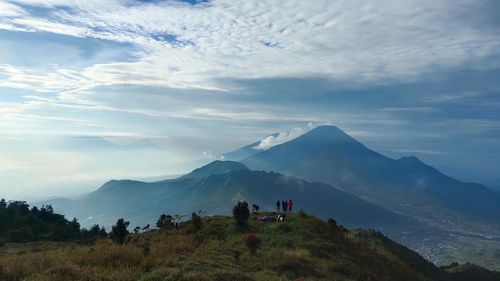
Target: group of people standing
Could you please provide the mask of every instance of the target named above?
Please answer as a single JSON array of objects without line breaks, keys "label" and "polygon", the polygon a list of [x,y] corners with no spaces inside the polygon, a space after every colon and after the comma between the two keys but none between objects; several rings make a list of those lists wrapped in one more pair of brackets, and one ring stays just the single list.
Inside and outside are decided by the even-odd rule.
[{"label": "group of people standing", "polygon": [[293,206],[293,202],[290,198],[289,200],[285,200],[281,201],[279,200],[276,202],[277,212],[283,211],[284,212],[292,212]]}]

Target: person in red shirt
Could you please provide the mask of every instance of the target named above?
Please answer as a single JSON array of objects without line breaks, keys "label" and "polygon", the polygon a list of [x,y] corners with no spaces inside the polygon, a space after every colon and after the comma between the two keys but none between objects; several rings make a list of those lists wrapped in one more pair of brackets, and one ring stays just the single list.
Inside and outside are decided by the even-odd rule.
[{"label": "person in red shirt", "polygon": [[293,201],[291,199],[289,200],[288,201],[288,211],[290,211],[291,213],[293,205]]}]

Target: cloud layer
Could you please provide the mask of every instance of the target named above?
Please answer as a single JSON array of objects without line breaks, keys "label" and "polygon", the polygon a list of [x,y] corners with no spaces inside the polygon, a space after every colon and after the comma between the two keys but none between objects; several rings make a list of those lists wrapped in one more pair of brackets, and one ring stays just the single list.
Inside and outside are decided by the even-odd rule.
[{"label": "cloud layer", "polygon": [[[488,155],[499,155],[500,119],[499,113],[500,33],[499,4],[494,1],[465,0],[461,1],[333,1],[325,0],[303,1],[244,1],[237,3],[227,0],[204,1],[64,0],[8,0],[0,2],[0,143],[3,147],[0,171],[10,171],[11,182],[0,183],[0,191],[5,191],[13,182],[36,183],[52,177],[51,183],[60,179],[61,174],[81,175],[74,178],[91,178],[105,167],[92,168],[99,159],[90,150],[63,151],[54,144],[70,138],[83,137],[157,141],[164,153],[156,158],[149,154],[142,157],[135,153],[109,157],[122,163],[121,167],[106,172],[113,176],[128,176],[138,167],[124,160],[139,159],[157,164],[136,172],[141,176],[176,173],[175,163],[210,158],[275,132],[288,132],[263,139],[257,149],[264,149],[288,140],[304,132],[309,124],[331,123],[340,126],[374,147],[395,156],[412,153],[452,173],[460,175],[465,168],[472,171],[469,179],[492,179],[498,173]],[[44,139],[42,149],[49,149],[56,160],[67,156],[75,165],[48,164],[50,171],[40,172],[40,157],[31,159],[29,151],[40,139]],[[465,153],[474,164],[459,165]]]}]

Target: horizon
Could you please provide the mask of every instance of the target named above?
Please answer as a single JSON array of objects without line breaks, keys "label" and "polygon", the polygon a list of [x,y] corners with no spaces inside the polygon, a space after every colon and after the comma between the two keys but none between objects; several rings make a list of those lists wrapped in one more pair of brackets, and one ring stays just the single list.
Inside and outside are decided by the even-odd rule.
[{"label": "horizon", "polygon": [[153,1],[119,0],[97,1],[37,0],[0,0],[0,196],[9,199],[23,199],[78,195],[94,190],[109,179],[147,179],[186,173],[231,151],[260,140],[259,149],[265,149],[299,136],[320,125],[335,125],[371,149],[391,158],[415,156],[447,175],[466,182],[476,182],[494,188],[500,187],[498,160],[500,156],[500,4],[494,1],[444,1],[423,3],[419,1],[387,1],[382,4],[359,1],[291,1],[283,4],[270,1],[247,1],[237,4],[232,1]]}]

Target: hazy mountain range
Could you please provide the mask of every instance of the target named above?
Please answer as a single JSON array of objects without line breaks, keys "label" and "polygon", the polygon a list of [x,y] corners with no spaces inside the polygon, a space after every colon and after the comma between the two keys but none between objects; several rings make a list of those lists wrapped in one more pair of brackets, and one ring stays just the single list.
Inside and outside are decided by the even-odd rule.
[{"label": "hazy mountain range", "polygon": [[253,204],[258,204],[263,210],[276,210],[276,200],[292,199],[296,201],[296,207],[318,215],[323,218],[334,217],[338,222],[350,227],[360,227],[392,230],[401,228],[410,229],[414,223],[410,218],[394,213],[351,194],[337,189],[327,184],[316,182],[312,183],[296,178],[282,175],[274,172],[252,171],[239,162],[227,161],[215,161],[179,178],[147,183],[139,181],[125,180],[112,180],[106,183],[97,190],[77,200],[59,199],[50,201],[56,208],[71,217],[78,217],[85,226],[96,223],[109,225],[120,217],[125,217],[136,224],[153,223],[163,213],[189,215],[200,210],[206,214],[230,214],[235,203],[240,200],[246,200]]}]

